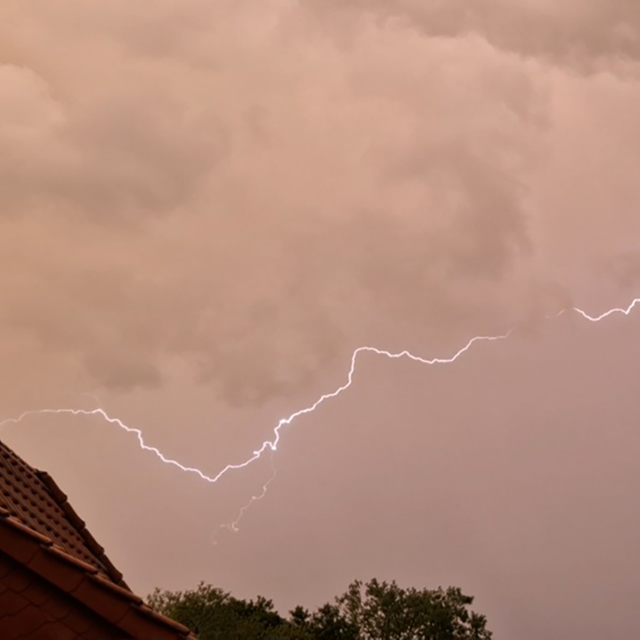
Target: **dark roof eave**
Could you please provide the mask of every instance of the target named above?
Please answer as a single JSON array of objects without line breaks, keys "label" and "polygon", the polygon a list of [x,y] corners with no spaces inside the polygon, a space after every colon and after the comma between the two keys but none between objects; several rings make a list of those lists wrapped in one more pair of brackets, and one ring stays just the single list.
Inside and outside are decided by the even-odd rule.
[{"label": "dark roof eave", "polygon": [[2,510],[0,514],[0,550],[48,582],[89,608],[104,619],[121,628],[123,632],[139,636],[142,629],[144,634],[164,640],[196,640],[194,636],[182,625],[151,610],[142,600],[128,589],[117,585],[100,575],[96,568],[70,555],[45,536],[8,515]]}]

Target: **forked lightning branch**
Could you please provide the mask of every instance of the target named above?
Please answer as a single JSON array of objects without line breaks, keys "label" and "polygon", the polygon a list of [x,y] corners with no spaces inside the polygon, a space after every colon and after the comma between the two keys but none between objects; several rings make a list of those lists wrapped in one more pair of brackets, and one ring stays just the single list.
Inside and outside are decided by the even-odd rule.
[{"label": "forked lightning branch", "polygon": [[[213,475],[209,475],[200,469],[188,466],[163,454],[158,448],[148,444],[145,440],[141,429],[127,425],[121,419],[111,416],[102,408],[89,409],[67,408],[27,410],[15,418],[8,418],[0,422],[0,427],[13,423],[19,423],[29,416],[55,414],[69,414],[75,416],[97,416],[135,436],[141,449],[153,453],[162,463],[176,467],[186,473],[195,474],[204,481],[215,485],[225,474],[243,469],[260,459],[266,453],[275,453],[281,438],[283,429],[304,416],[313,412],[326,402],[341,395],[352,385],[359,356],[364,353],[371,353],[391,359],[405,358],[424,365],[451,364],[457,360],[476,344],[482,342],[494,342],[508,338],[512,329],[501,335],[473,337],[461,348],[451,356],[446,358],[427,358],[416,355],[408,351],[393,352],[370,346],[361,346],[354,350],[345,382],[334,390],[321,396],[312,405],[296,411],[287,417],[281,419],[273,429],[271,438],[264,441],[243,461],[228,464]],[[574,313],[591,322],[596,323],[618,314],[629,315],[640,302],[640,298],[636,298],[625,308],[612,308],[596,317],[575,306],[547,318],[556,318],[567,312]],[[274,473],[264,486],[261,494],[252,497],[249,503],[243,507],[237,520],[226,526],[235,532],[240,518],[252,503],[263,498],[269,485],[275,476],[275,468]]]}]

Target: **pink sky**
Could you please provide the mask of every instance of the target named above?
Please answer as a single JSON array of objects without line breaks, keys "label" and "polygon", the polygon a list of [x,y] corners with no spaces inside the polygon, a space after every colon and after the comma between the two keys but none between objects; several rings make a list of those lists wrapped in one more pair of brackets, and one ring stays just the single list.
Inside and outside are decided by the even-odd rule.
[{"label": "pink sky", "polygon": [[378,577],[426,587],[454,584],[475,595],[497,637],[531,639],[629,637],[636,626],[632,598],[640,586],[638,553],[636,388],[640,313],[594,325],[577,317],[543,318],[573,304],[595,313],[627,304],[640,292],[640,9],[630,0],[513,1],[429,0],[167,0],[152,2],[33,2],[0,6],[0,344],[3,417],[44,407],[101,407],[135,427],[165,454],[213,475],[228,463],[246,459],[279,421],[344,382],[353,348],[366,344],[432,357],[451,355],[472,336],[517,329],[508,341],[478,345],[453,365],[432,367],[363,354],[351,389],[286,430],[275,460],[278,475],[265,498],[246,514],[236,534],[222,528],[270,476],[267,459],[212,486],[164,464],[138,448],[134,437],[93,417],[47,416],[3,427],[1,437],[31,463],[51,472],[134,589],[188,588],[204,580],[244,596],[272,596],[282,610],[297,603],[314,606],[337,595],[354,578]]}]

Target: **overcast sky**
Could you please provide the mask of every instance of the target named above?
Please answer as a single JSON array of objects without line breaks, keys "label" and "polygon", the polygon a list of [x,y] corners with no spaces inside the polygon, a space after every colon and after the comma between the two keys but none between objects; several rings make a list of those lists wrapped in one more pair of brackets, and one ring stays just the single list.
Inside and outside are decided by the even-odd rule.
[{"label": "overcast sky", "polygon": [[451,355],[474,335],[515,331],[507,341],[479,344],[452,365],[428,366],[363,354],[351,388],[283,431],[269,493],[246,513],[236,534],[224,528],[271,475],[268,457],[212,486],[140,450],[134,437],[95,417],[46,416],[3,427],[0,436],[32,464],[50,471],[135,590],[193,587],[202,579],[245,597],[263,593],[283,610],[298,603],[314,607],[339,593],[353,578],[384,578],[425,587],[454,584],[475,595],[497,636],[519,640],[627,637],[637,628],[634,597],[640,587],[637,399],[640,317],[618,315],[595,325],[572,314],[543,319],[573,304],[595,314],[631,302],[640,290],[640,5],[632,0],[160,0],[151,2],[7,0],[0,5],[0,360],[2,418],[45,407],[103,408],[138,429],[167,455],[211,474],[250,455],[282,419],[345,382],[353,349],[364,344],[431,357]]}]

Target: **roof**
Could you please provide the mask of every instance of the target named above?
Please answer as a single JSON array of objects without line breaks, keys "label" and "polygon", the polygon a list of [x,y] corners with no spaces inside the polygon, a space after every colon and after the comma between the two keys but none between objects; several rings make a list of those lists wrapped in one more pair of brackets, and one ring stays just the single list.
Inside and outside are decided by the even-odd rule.
[{"label": "roof", "polygon": [[124,581],[122,575],[115,567],[67,500],[67,496],[47,473],[33,468],[8,447],[0,441],[0,551],[36,574],[103,618],[130,636],[185,639],[193,637],[186,627],[154,612],[135,595]]},{"label": "roof", "polygon": [[120,586],[128,588],[122,579],[122,575],[109,560],[101,547],[87,529],[84,522],[76,513],[69,503],[67,497],[47,473],[33,468],[0,441],[0,505],[22,524],[47,537],[55,544],[70,555],[92,566],[103,576]]}]

